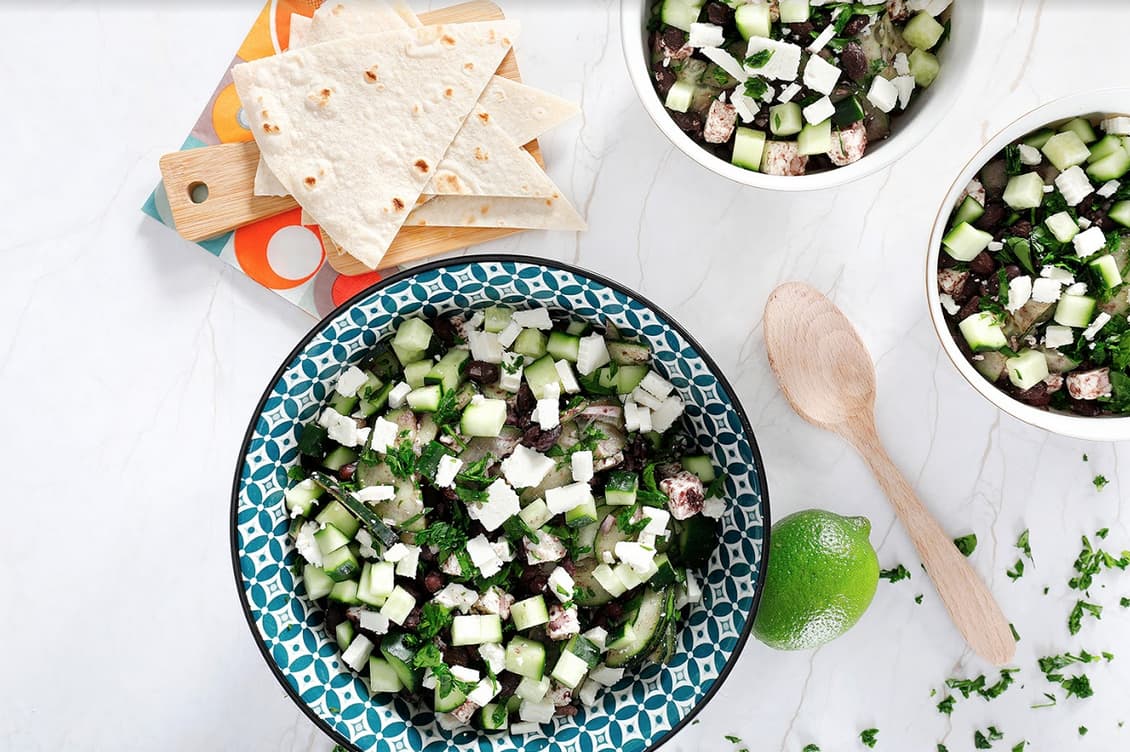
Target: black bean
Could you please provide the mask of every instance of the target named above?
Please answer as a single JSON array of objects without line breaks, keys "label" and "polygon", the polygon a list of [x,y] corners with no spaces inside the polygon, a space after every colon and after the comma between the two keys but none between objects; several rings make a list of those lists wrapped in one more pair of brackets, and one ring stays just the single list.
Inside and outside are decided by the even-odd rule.
[{"label": "black bean", "polygon": [[469,363],[467,374],[469,380],[479,384],[491,384],[497,382],[500,376],[500,370],[498,365],[477,360],[473,360]]},{"label": "black bean", "polygon": [[1041,382],[1027,390],[1022,391],[1014,388],[1008,392],[1016,399],[1025,404],[1036,407],[1045,407],[1051,403],[1051,395],[1045,383]]},{"label": "black bean", "polygon": [[1022,275],[1022,271],[1019,266],[1013,264],[1005,266],[1006,278],[1010,281]]},{"label": "black bean", "polygon": [[869,62],[860,44],[854,41],[846,44],[841,54],[841,63],[845,72],[854,81],[861,82],[865,80],[869,71]]},{"label": "black bean", "polygon": [[444,662],[449,666],[467,666],[471,659],[469,651],[465,646],[448,646],[443,649]]},{"label": "black bean", "polygon": [[1032,223],[1028,220],[1022,219],[1017,221],[1012,225],[1008,229],[1009,234],[1015,237],[1028,238],[1032,230]]},{"label": "black bean", "polygon": [[840,35],[842,37],[857,36],[868,24],[869,20],[869,16],[865,15],[856,15],[847,23]]},{"label": "black bean", "polygon": [[982,230],[990,232],[997,230],[1000,226],[1008,217],[1008,211],[1003,203],[995,202],[989,202],[986,206],[984,212],[980,218],[974,222],[975,227]]},{"label": "black bean", "polygon": [[669,67],[665,67],[660,64],[653,71],[657,89],[660,94],[665,97],[677,80],[677,75]]},{"label": "black bean", "polygon": [[338,477],[343,481],[348,481],[352,479],[356,471],[357,463],[353,462],[345,465],[340,468],[338,472]]},{"label": "black bean", "polygon": [[454,344],[457,334],[456,330],[449,317],[443,316],[437,316],[431,323],[435,335],[444,343],[450,346]]},{"label": "black bean", "polygon": [[426,574],[423,579],[423,585],[428,592],[433,594],[444,588],[445,584],[444,576],[440,573],[436,571],[431,571]]},{"label": "black bean", "polygon": [[416,606],[411,610],[409,614],[405,619],[402,625],[405,629],[414,629],[420,625],[422,614],[422,606]]},{"label": "black bean", "polygon": [[997,263],[993,256],[986,251],[983,251],[970,261],[969,266],[970,270],[975,274],[981,277],[987,277],[991,275],[996,271]]},{"label": "black bean", "polygon": [[[959,322],[979,311],[980,309],[980,296],[974,296],[967,301],[959,311],[956,317]],[[963,340],[963,337],[959,337],[958,340]]]},{"label": "black bean", "polygon": [[672,118],[680,129],[693,136],[701,136],[704,122],[702,117],[699,113],[693,112],[679,113],[681,112],[669,112]]},{"label": "black bean", "polygon": [[671,52],[675,52],[681,49],[687,42],[687,33],[675,27],[668,27],[663,31],[661,40],[664,47]]},{"label": "black bean", "polygon": [[814,26],[810,21],[787,24],[792,33],[793,42],[804,46],[807,41],[813,37]]},{"label": "black bean", "polygon": [[704,8],[705,15],[708,22],[720,26],[725,26],[734,20],[734,10],[723,2],[707,2]]},{"label": "black bean", "polygon": [[515,404],[518,411],[521,414],[529,415],[536,406],[537,401],[528,384],[523,381],[516,396]]}]

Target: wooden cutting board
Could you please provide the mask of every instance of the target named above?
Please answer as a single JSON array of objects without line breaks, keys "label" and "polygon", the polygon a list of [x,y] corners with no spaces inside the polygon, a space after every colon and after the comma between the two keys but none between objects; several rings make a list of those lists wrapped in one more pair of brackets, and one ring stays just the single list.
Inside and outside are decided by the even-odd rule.
[{"label": "wooden cutting board", "polygon": [[[264,197],[254,195],[254,179],[259,159],[259,150],[253,141],[215,145],[165,154],[160,161],[160,167],[171,213],[178,233],[194,243],[295,208],[297,204],[292,197]],[[403,227],[381,262],[382,268],[406,263],[514,234],[523,230],[492,228]],[[488,0],[473,1],[421,14],[419,18],[424,25],[499,20],[505,17],[499,6]],[[339,273],[353,275],[371,272],[369,268],[345,252],[322,231],[328,263]],[[516,58],[512,49],[501,62],[496,74],[521,82]],[[537,140],[524,146],[544,168]]]}]

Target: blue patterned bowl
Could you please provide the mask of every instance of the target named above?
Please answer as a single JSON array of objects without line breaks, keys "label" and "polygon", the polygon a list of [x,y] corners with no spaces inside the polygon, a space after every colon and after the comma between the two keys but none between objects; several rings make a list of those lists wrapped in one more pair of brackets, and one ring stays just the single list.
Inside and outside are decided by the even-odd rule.
[{"label": "blue patterned bowl", "polygon": [[[748,638],[763,583],[769,528],[769,508],[763,465],[749,423],[733,391],[711,359],[683,329],[653,305],[614,282],[563,264],[515,256],[481,256],[432,263],[389,278],[339,307],[310,332],[284,362],[261,399],[244,440],[232,492],[232,556],[241,602],[252,632],[271,670],[302,710],[339,743],[362,750],[444,750],[590,752],[601,750],[643,752],[656,749],[690,720],[722,684]],[[332,637],[326,633],[322,611],[310,601],[292,570],[294,559],[282,497],[288,469],[297,462],[295,427],[314,418],[342,369],[361,360],[364,352],[409,316],[486,307],[497,302],[538,305],[596,322],[608,320],[651,345],[657,363],[687,402],[686,419],[698,441],[728,473],[727,488],[730,506],[722,522],[723,536],[709,564],[703,599],[682,629],[677,654],[668,666],[649,666],[603,692],[595,706],[542,726],[542,734],[486,735],[470,730],[453,733],[440,728],[431,713],[398,697],[370,695],[363,681],[343,665]]]}]

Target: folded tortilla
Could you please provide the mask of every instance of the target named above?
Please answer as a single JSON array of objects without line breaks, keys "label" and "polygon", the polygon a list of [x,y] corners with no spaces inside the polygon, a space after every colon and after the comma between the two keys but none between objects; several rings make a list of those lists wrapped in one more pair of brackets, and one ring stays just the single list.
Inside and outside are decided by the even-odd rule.
[{"label": "folded tortilla", "polygon": [[418,227],[430,226],[449,227],[530,229],[576,231],[588,229],[585,221],[562,195],[548,198],[521,198],[454,196],[438,196],[414,209],[405,224]]},{"label": "folded tortilla", "polygon": [[520,31],[514,20],[433,26],[336,40],[237,65],[232,70],[234,82],[263,159],[291,196],[351,255],[375,270],[495,71]]}]

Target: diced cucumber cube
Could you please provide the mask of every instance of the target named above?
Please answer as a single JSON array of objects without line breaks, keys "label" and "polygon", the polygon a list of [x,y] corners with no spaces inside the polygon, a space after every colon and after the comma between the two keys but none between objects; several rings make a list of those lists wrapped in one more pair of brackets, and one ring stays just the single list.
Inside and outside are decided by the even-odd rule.
[{"label": "diced cucumber cube", "polygon": [[681,463],[684,469],[692,473],[700,479],[703,483],[708,485],[715,480],[716,476],[715,469],[710,458],[704,455],[691,455],[682,458]]},{"label": "diced cucumber cube", "polygon": [[636,501],[639,479],[637,473],[624,471],[612,471],[605,485],[605,499],[607,504],[613,506],[632,506]]},{"label": "diced cucumber cube", "polygon": [[345,620],[338,624],[335,630],[335,641],[337,642],[339,649],[343,651],[347,649],[352,641],[355,633],[354,625],[351,621]]},{"label": "diced cucumber cube", "polygon": [[831,118],[817,124],[808,124],[803,127],[798,137],[798,153],[803,156],[827,153],[832,147]]},{"label": "diced cucumber cube", "polygon": [[520,332],[513,345],[513,351],[522,355],[535,359],[540,358],[546,354],[547,350],[547,338],[545,334],[538,329],[530,328],[525,328]]},{"label": "diced cucumber cube", "polygon": [[1074,118],[1060,127],[1060,132],[1074,132],[1082,142],[1089,144],[1097,140],[1097,136],[1090,122],[1084,118]]},{"label": "diced cucumber cube", "polygon": [[1087,296],[1064,294],[1059,301],[1054,316],[1056,323],[1066,326],[1075,327],[1085,327],[1089,325],[1093,317],[1096,305],[1095,299]]},{"label": "diced cucumber cube", "polygon": [[1125,227],[1130,227],[1130,200],[1123,200],[1115,203],[1107,214],[1111,219]]},{"label": "diced cucumber cube", "polygon": [[809,19],[810,11],[810,5],[809,0],[780,0],[779,5],[779,19],[781,23],[803,23]]},{"label": "diced cucumber cube", "polygon": [[1107,135],[1097,143],[1090,147],[1090,155],[1088,159],[1088,163],[1094,163],[1123,149],[1123,141],[1119,137],[1112,135]]},{"label": "diced cucumber cube", "polygon": [[967,195],[959,206],[953,217],[952,225],[956,226],[963,223],[973,224],[983,215],[985,210],[981,203],[971,196]]},{"label": "diced cucumber cube", "polygon": [[550,513],[546,504],[542,499],[536,499],[523,508],[518,515],[527,526],[533,530],[537,530],[547,522],[553,515]]},{"label": "diced cucumber cube", "polygon": [[944,26],[926,11],[921,11],[908,21],[903,30],[903,37],[907,43],[916,48],[923,50],[929,50],[937,44],[945,30]]},{"label": "diced cucumber cube", "polygon": [[357,595],[358,583],[354,580],[344,580],[335,583],[328,596],[329,600],[348,605],[360,605]]},{"label": "diced cucumber cube", "polygon": [[377,656],[370,656],[369,661],[370,687],[374,693],[395,693],[404,688],[397,673],[387,661]]},{"label": "diced cucumber cube", "polygon": [[995,351],[1007,345],[1008,341],[999,323],[992,314],[985,312],[979,312],[971,315],[959,323],[959,330],[973,351]]},{"label": "diced cucumber cube", "polygon": [[[737,127],[736,132],[731,162],[737,166],[754,171],[759,171],[765,145],[766,135],[761,131],[745,127]],[[743,8],[749,6],[739,6]]]},{"label": "diced cucumber cube", "polygon": [[306,516],[312,511],[315,500],[321,497],[324,492],[323,488],[310,479],[307,479],[284,491],[284,499],[289,512]]},{"label": "diced cucumber cube", "polygon": [[1053,130],[1045,128],[1034,132],[1023,139],[1022,143],[1040,150],[1055,133]]},{"label": "diced cucumber cube", "polygon": [[[540,679],[534,679],[527,677],[523,678],[514,692],[515,696],[519,698],[533,703],[540,702],[546,695],[551,685],[550,677],[543,675]],[[524,638],[514,638],[520,640]]]},{"label": "diced cucumber cube", "polygon": [[453,686],[449,690],[448,694],[441,694],[441,685],[437,683],[434,693],[434,705],[437,712],[444,713],[450,712],[458,708],[466,702],[466,694],[459,689]]},{"label": "diced cucumber cube", "polygon": [[571,363],[575,363],[577,359],[579,342],[579,336],[555,331],[549,334],[548,340],[546,346],[547,351],[555,360],[559,360],[563,359]]},{"label": "diced cucumber cube", "polygon": [[1130,169],[1130,154],[1124,149],[1120,149],[1088,166],[1086,172],[1092,178],[1098,181],[1116,180],[1122,178]]},{"label": "diced cucumber cube", "polygon": [[754,37],[771,37],[772,22],[771,15],[771,9],[769,3],[751,3],[738,6],[735,12],[735,22],[741,36],[747,40]]},{"label": "diced cucumber cube", "polygon": [[798,103],[788,102],[770,107],[769,120],[770,129],[773,134],[779,136],[787,136],[800,133],[804,124],[802,109]]},{"label": "diced cucumber cube", "polygon": [[461,431],[464,436],[493,438],[499,436],[506,421],[506,400],[485,399],[473,400],[463,411],[460,424]]},{"label": "diced cucumber cube", "polygon": [[629,394],[638,386],[646,376],[649,367],[640,365],[642,366],[620,366],[613,376],[614,385],[618,394]]},{"label": "diced cucumber cube", "polygon": [[497,703],[489,703],[480,709],[478,715],[480,724],[485,731],[505,731],[508,727],[508,721],[509,715],[506,707]]},{"label": "diced cucumber cube", "polygon": [[500,618],[497,614],[473,615],[461,615],[454,617],[451,629],[452,639],[452,644],[456,646],[502,643],[502,627]]},{"label": "diced cucumber cube", "polygon": [[424,386],[427,375],[432,371],[433,365],[430,360],[419,360],[415,362],[407,364],[404,368],[404,380],[413,388],[418,388]]},{"label": "diced cucumber cube", "polygon": [[917,85],[924,88],[929,87],[936,79],[940,71],[940,64],[937,57],[932,53],[922,49],[914,49],[909,56],[909,66],[911,74],[914,78]]},{"label": "diced cucumber cube", "polygon": [[410,593],[400,586],[395,586],[379,612],[397,625],[402,625],[416,604],[416,600]]},{"label": "diced cucumber cube", "polygon": [[369,565],[369,575],[366,583],[370,594],[386,598],[395,590],[395,564],[386,560]]},{"label": "diced cucumber cube", "polygon": [[690,32],[691,24],[697,21],[705,0],[662,0],[661,17],[662,23]]},{"label": "diced cucumber cube", "polygon": [[565,522],[568,527],[583,527],[596,521],[597,517],[595,501],[591,495],[585,502],[565,512]]},{"label": "diced cucumber cube", "polygon": [[589,668],[585,661],[573,653],[566,650],[561,653],[551,675],[554,680],[570,689],[576,688],[582,681]]},{"label": "diced cucumber cube", "polygon": [[983,251],[993,239],[992,234],[978,229],[967,222],[955,226],[943,239],[943,247],[950,256],[959,261],[970,261]]},{"label": "diced cucumber cube", "polygon": [[684,113],[688,111],[693,100],[695,92],[695,85],[684,81],[676,81],[669,90],[665,100],[665,107],[670,110],[677,112]]},{"label": "diced cucumber cube", "polygon": [[1015,357],[1006,359],[1005,363],[1009,379],[1013,385],[1022,390],[1027,390],[1046,379],[1049,375],[1047,360],[1043,353],[1037,350],[1026,349],[1022,351]]},{"label": "diced cucumber cube", "polygon": [[549,619],[548,611],[543,595],[537,595],[513,604],[511,608],[511,618],[518,630],[524,630],[547,623]]},{"label": "diced cucumber cube", "polygon": [[545,664],[545,648],[541,643],[517,636],[510,640],[506,648],[505,663],[506,670],[529,679],[535,682],[539,682],[543,679]]},{"label": "diced cucumber cube", "polygon": [[[330,578],[339,583],[353,577],[360,568],[360,564],[351,546],[343,546],[323,556],[323,569]],[[356,597],[356,589],[352,594]]]},{"label": "diced cucumber cube", "polygon": [[323,467],[332,471],[340,470],[343,466],[352,462],[357,459],[358,454],[355,450],[347,447],[339,446],[328,454],[322,463]]},{"label": "diced cucumber cube", "polygon": [[399,357],[400,350],[424,352],[428,349],[433,332],[432,328],[421,319],[408,318],[398,328],[392,342],[394,348],[398,348],[397,353]]},{"label": "diced cucumber cube", "polygon": [[529,385],[531,390],[536,398],[541,399],[545,394],[548,387],[555,385],[559,391],[561,387],[560,376],[557,370],[553,356],[547,355],[526,366],[524,373],[524,377]]},{"label": "diced cucumber cube", "polygon": [[593,570],[593,577],[599,585],[613,597],[618,597],[628,590],[620,580],[611,566],[603,562]]},{"label": "diced cucumber cube", "polygon": [[1048,139],[1041,148],[1043,152],[1056,168],[1063,171],[1073,166],[1083,164],[1090,155],[1090,151],[1085,144],[1073,130],[1055,134]]},{"label": "diced cucumber cube", "polygon": [[332,524],[326,524],[325,527],[314,533],[314,538],[323,557],[345,546],[349,543],[350,538]]},{"label": "diced cucumber cube", "polygon": [[493,305],[484,310],[484,316],[483,325],[484,331],[492,333],[501,333],[510,323],[513,311],[509,307],[501,305]]},{"label": "diced cucumber cube", "polygon": [[438,384],[446,391],[455,389],[461,384],[469,362],[471,358],[470,351],[463,349],[457,348],[449,351],[436,363],[424,377],[424,384]]},{"label": "diced cucumber cube", "polygon": [[312,564],[306,563],[303,569],[303,579],[308,597],[313,600],[319,599],[329,595],[334,586],[334,582],[330,576],[325,573],[322,568]]},{"label": "diced cucumber cube", "polygon": [[1107,289],[1112,289],[1122,284],[1123,280],[1117,261],[1113,255],[1108,254],[1089,262],[1089,266]]},{"label": "diced cucumber cube", "polygon": [[411,409],[418,412],[434,412],[438,410],[442,395],[442,388],[438,385],[430,385],[420,387],[412,390],[406,397],[406,402]]},{"label": "diced cucumber cube", "polygon": [[1075,219],[1066,211],[1062,211],[1048,217],[1044,222],[1056,238],[1056,239],[1062,243],[1070,242],[1079,232],[1079,227]]},{"label": "diced cucumber cube", "polygon": [[1009,179],[1003,195],[1004,202],[1010,207],[1016,210],[1032,209],[1038,207],[1042,204],[1044,196],[1044,181],[1036,171],[1015,176]]}]

